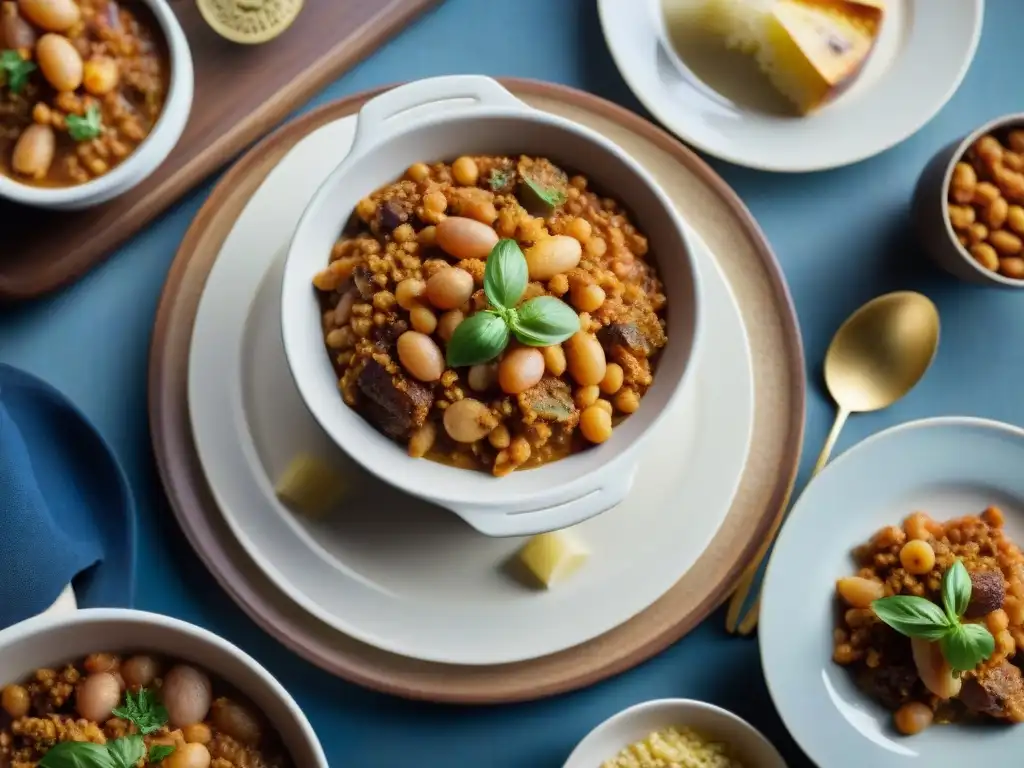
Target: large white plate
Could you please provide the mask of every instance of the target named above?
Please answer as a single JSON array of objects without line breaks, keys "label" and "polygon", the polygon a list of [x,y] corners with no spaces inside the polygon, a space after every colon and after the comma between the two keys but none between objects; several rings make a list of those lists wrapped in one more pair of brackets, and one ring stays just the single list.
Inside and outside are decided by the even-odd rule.
[{"label": "large white plate", "polygon": [[[268,177],[237,220],[208,279],[196,316],[189,366],[189,407],[197,450],[214,495],[233,533],[269,578],[306,611],[346,634],[391,652],[431,661],[462,664],[498,664],[543,656],[577,645],[616,627],[653,603],[689,569],[715,534],[729,508],[747,458],[753,419],[753,386],[749,347],[739,311],[722,274],[702,245],[696,255],[707,289],[708,354],[698,362],[698,386],[652,434],[633,492],[624,504],[578,528],[593,555],[584,569],[562,587],[542,594],[521,587],[501,567],[522,542],[480,536],[450,513],[395,491],[362,471],[326,438],[304,407],[288,371],[280,338],[279,299],[283,247],[309,197],[351,145],[354,117],[327,125],[300,142]],[[318,523],[295,517],[274,498],[273,482],[298,452],[313,452],[350,478],[354,491],[341,509]]]},{"label": "large white plate", "polygon": [[599,0],[598,5],[605,38],[622,76],[641,103],[671,131],[697,148],[731,162],[764,170],[794,172],[833,168],[862,160],[898,144],[924,126],[953,95],[970,66],[981,32],[984,0],[888,0],[885,20],[874,53],[856,82],[834,102],[809,117],[792,117],[738,106],[702,83],[678,58],[664,33],[660,0]]},{"label": "large white plate", "polygon": [[978,513],[994,503],[1006,513],[1006,531],[1016,543],[1024,542],[1024,429],[980,419],[950,417],[917,421],[885,430],[852,448],[828,465],[806,489],[786,522],[775,547],[765,577],[759,623],[762,662],[771,696],[790,733],[814,762],[823,768],[890,768],[1019,765],[1024,751],[1024,726],[938,725],[910,738],[895,734],[891,715],[857,689],[848,670],[831,662],[835,580],[854,572],[851,550],[885,525],[897,524],[915,510],[927,511],[938,520]]}]

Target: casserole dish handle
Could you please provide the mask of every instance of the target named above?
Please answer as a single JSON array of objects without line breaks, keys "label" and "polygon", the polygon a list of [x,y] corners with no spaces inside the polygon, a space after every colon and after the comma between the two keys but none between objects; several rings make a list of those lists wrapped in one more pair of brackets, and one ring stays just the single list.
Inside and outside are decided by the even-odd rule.
[{"label": "casserole dish handle", "polygon": [[385,141],[395,133],[408,130],[408,121],[425,108],[434,107],[435,113],[438,105],[450,102],[449,108],[458,111],[483,107],[503,107],[523,111],[533,111],[530,107],[513,95],[494,79],[478,75],[453,75],[415,81],[389,90],[368,101],[359,111],[354,139],[349,156],[359,156],[371,146]]},{"label": "casserole dish handle", "polygon": [[492,537],[506,537],[529,536],[570,527],[610,510],[623,501],[633,486],[638,464],[633,463],[621,471],[609,473],[610,477],[603,485],[581,497],[553,505],[509,511],[506,507],[455,505],[449,508],[480,533]]}]

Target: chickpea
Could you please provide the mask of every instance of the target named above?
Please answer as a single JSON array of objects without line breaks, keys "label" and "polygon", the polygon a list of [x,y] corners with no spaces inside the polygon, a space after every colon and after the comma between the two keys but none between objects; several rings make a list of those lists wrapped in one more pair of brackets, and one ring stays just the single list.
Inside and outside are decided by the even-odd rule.
[{"label": "chickpea", "polygon": [[977,174],[973,166],[966,162],[961,161],[956,164],[953,171],[950,184],[950,199],[959,204],[967,204],[972,201],[977,183]]},{"label": "chickpea", "polygon": [[600,391],[598,385],[588,385],[577,389],[574,398],[576,405],[581,409],[591,406],[600,398]]},{"label": "chickpea", "polygon": [[991,230],[996,230],[1001,229],[1007,218],[1009,205],[1005,198],[999,197],[991,203],[985,211],[985,222]]},{"label": "chickpea", "polygon": [[427,298],[434,307],[443,310],[456,309],[469,300],[475,288],[472,275],[465,270],[455,267],[447,267],[437,272],[428,279],[426,283],[425,293]]},{"label": "chickpea", "polygon": [[1002,167],[998,167],[994,173],[995,182],[1003,196],[1014,202],[1024,202],[1024,174]]},{"label": "chickpea", "polygon": [[586,245],[590,238],[592,233],[592,226],[585,218],[577,217],[570,222],[565,230],[565,234],[579,241],[582,245]]},{"label": "chickpea", "polygon": [[81,20],[81,12],[77,3],[72,0],[18,0],[18,5],[21,15],[41,29],[50,32],[63,32],[68,30]]},{"label": "chickpea", "polygon": [[904,735],[914,735],[927,729],[933,722],[934,714],[928,706],[919,702],[908,702],[900,707],[894,714],[894,723],[897,730]]},{"label": "chickpea", "polygon": [[4,687],[0,696],[0,703],[9,716],[16,719],[27,715],[31,704],[31,699],[26,689],[20,685],[12,684]]},{"label": "chickpea", "polygon": [[998,271],[1000,263],[999,256],[993,247],[987,243],[980,243],[970,247],[970,252],[974,259],[983,267],[992,271]]},{"label": "chickpea", "polygon": [[640,405],[640,398],[637,392],[631,389],[626,388],[619,391],[613,399],[613,403],[616,409],[621,412],[627,414],[631,414],[637,411]]},{"label": "chickpea", "polygon": [[1008,133],[1007,139],[1009,147],[1015,152],[1024,153],[1024,130],[1013,130]]},{"label": "chickpea", "polygon": [[466,156],[461,156],[452,163],[452,174],[454,179],[459,185],[466,186],[475,186],[479,177],[479,170],[477,164],[473,158]]},{"label": "chickpea", "polygon": [[1003,148],[997,139],[990,135],[985,135],[977,140],[973,146],[973,150],[978,159],[991,164],[1000,162],[1002,158]]},{"label": "chickpea", "polygon": [[881,582],[861,577],[846,577],[838,580],[836,584],[837,592],[844,601],[853,608],[868,609],[874,600],[884,597],[884,587]]},{"label": "chickpea", "polygon": [[974,208],[968,206],[950,205],[948,209],[949,211],[949,220],[955,231],[961,231],[966,230],[969,226],[975,222],[976,213]]},{"label": "chickpea", "polygon": [[974,245],[983,242],[987,239],[989,232],[988,228],[984,224],[977,222],[968,227],[966,239],[968,245]]},{"label": "chickpea", "polygon": [[605,376],[599,385],[602,393],[610,395],[614,394],[621,389],[624,379],[624,372],[621,366],[616,363],[609,363],[606,368]]},{"label": "chickpea", "polygon": [[608,400],[604,399],[599,399],[594,403],[594,407],[600,408],[606,412],[609,416],[613,416],[614,410],[612,404]]},{"label": "chickpea", "polygon": [[83,63],[81,55],[69,39],[60,34],[48,33],[40,38],[36,46],[36,60],[45,79],[59,92],[73,92],[83,83]]},{"label": "chickpea", "polygon": [[420,458],[426,455],[433,446],[436,439],[436,425],[432,422],[428,421],[416,430],[410,437],[407,448],[409,456],[415,458]]},{"label": "chickpea", "polygon": [[588,255],[595,258],[601,258],[606,252],[607,248],[607,244],[605,240],[598,236],[592,236],[587,242],[585,246]]},{"label": "chickpea", "polygon": [[443,423],[446,431],[451,438],[457,442],[464,443],[472,443],[485,437],[497,426],[498,421],[488,407],[480,401],[470,398],[465,398],[452,404],[444,410]]},{"label": "chickpea", "polygon": [[145,655],[137,655],[129,658],[121,665],[120,671],[127,687],[134,691],[151,686],[158,673],[158,663],[153,657]]},{"label": "chickpea", "polygon": [[438,321],[434,313],[430,308],[423,306],[415,306],[410,311],[410,324],[414,330],[423,334],[428,335],[432,334],[438,326]]},{"label": "chickpea", "polygon": [[1017,172],[1024,170],[1024,156],[1016,152],[1012,151],[1004,150],[1002,162],[1005,167]]},{"label": "chickpea", "polygon": [[100,56],[92,58],[85,62],[83,69],[83,84],[86,91],[97,96],[102,96],[114,91],[119,81],[119,70],[117,62],[112,58]]},{"label": "chickpea", "polygon": [[595,444],[604,443],[612,434],[612,423],[610,413],[595,404],[584,409],[581,414],[579,424],[582,435],[590,442]]},{"label": "chickpea", "polygon": [[605,291],[599,286],[591,283],[591,284],[576,285],[570,294],[571,300],[576,309],[582,312],[593,312],[600,308],[604,302],[606,297]]},{"label": "chickpea", "polygon": [[430,169],[425,163],[419,162],[410,166],[407,170],[406,174],[411,181],[422,182],[428,179],[430,174]]},{"label": "chickpea", "polygon": [[439,380],[445,369],[444,357],[440,349],[430,336],[416,331],[407,331],[399,335],[396,346],[398,358],[402,365],[410,375],[422,382],[431,382]]},{"label": "chickpea", "polygon": [[479,392],[484,392],[490,389],[496,382],[498,378],[498,369],[496,365],[492,364],[478,364],[470,367],[467,377],[467,382],[470,388]]},{"label": "chickpea", "polygon": [[999,260],[999,272],[1005,276],[1014,279],[1020,280],[1024,279],[1024,259],[1017,257],[1007,257]]},{"label": "chickpea", "polygon": [[209,750],[204,744],[195,742],[177,746],[173,752],[160,763],[163,768],[209,768],[211,761],[211,756]]},{"label": "chickpea", "polygon": [[466,216],[476,220],[485,224],[490,225],[497,219],[498,215],[497,211],[493,203],[487,200],[481,201],[471,201],[464,205],[460,212]]},{"label": "chickpea", "polygon": [[433,191],[425,195],[423,199],[423,205],[426,210],[431,213],[440,214],[445,212],[447,208],[447,199],[443,193],[439,191]]},{"label": "chickpea", "polygon": [[994,184],[986,181],[987,182],[980,182],[976,185],[972,201],[974,205],[985,207],[991,204],[994,200],[999,198],[1001,194],[998,187]]},{"label": "chickpea", "polygon": [[985,618],[985,623],[991,634],[995,635],[1009,628],[1009,618],[1007,612],[1001,608],[990,612]]},{"label": "chickpea", "polygon": [[499,424],[489,433],[488,438],[489,443],[496,449],[501,450],[508,448],[511,443],[511,437],[508,428],[503,424]]},{"label": "chickpea", "polygon": [[23,130],[16,143],[12,155],[12,167],[15,173],[39,180],[45,178],[52,164],[56,147],[56,134],[51,126],[34,123]]},{"label": "chickpea", "polygon": [[1006,222],[1009,229],[1019,235],[1024,235],[1024,207],[1017,205],[1010,205],[1008,209]]},{"label": "chickpea", "polygon": [[551,293],[557,296],[562,296],[569,291],[569,282],[566,275],[560,273],[551,278],[551,279],[548,283],[548,288]]},{"label": "chickpea", "polygon": [[464,319],[464,315],[461,311],[456,309],[444,313],[437,322],[437,333],[446,342],[450,340],[456,329]]},{"label": "chickpea", "polygon": [[112,710],[118,706],[121,698],[121,683],[115,675],[109,672],[99,672],[86,677],[77,686],[75,699],[77,712],[83,719],[102,722],[110,718]]},{"label": "chickpea", "polygon": [[537,384],[543,376],[545,369],[545,363],[543,355],[540,350],[532,347],[520,347],[507,353],[498,365],[498,382],[501,388],[505,393],[514,395],[524,392]]},{"label": "chickpea", "polygon": [[935,564],[935,553],[930,544],[926,541],[918,539],[913,539],[904,544],[899,553],[900,562],[907,571],[914,575],[924,575],[930,572]]},{"label": "chickpea", "polygon": [[988,242],[996,251],[1001,256],[1014,256],[1020,253],[1024,245],[1020,237],[1006,230],[998,230],[990,233]]},{"label": "chickpea", "polygon": [[436,245],[436,226],[432,225],[423,228],[417,235],[417,241],[421,247],[431,247]]},{"label": "chickpea", "polygon": [[508,455],[511,462],[517,466],[526,462],[530,457],[532,451],[529,443],[527,439],[521,436],[513,439],[512,440],[508,450]]},{"label": "chickpea", "polygon": [[567,364],[564,351],[560,344],[542,348],[541,352],[544,357],[546,368],[550,374],[557,377],[562,375],[565,372]]},{"label": "chickpea", "polygon": [[606,373],[606,362],[604,350],[594,336],[581,330],[572,336],[565,344],[568,370],[577,383],[584,386],[598,384],[603,380]]}]

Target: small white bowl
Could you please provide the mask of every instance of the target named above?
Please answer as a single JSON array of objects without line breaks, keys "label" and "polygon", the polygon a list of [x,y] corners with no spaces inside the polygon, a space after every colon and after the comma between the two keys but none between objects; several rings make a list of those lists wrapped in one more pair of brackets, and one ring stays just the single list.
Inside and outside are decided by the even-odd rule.
[{"label": "small white bowl", "polygon": [[[632,487],[642,442],[666,410],[674,405],[688,380],[698,334],[700,295],[699,279],[682,222],[673,205],[648,172],[610,140],[577,123],[529,107],[492,79],[480,76],[450,76],[417,81],[380,95],[361,108],[351,152],[321,186],[303,215],[287,252],[282,291],[282,337],[290,369],[304,402],[329,437],[369,471],[403,491],[453,511],[479,531],[489,536],[523,536],[570,526],[617,506]],[[383,435],[341,399],[334,369],[324,347],[321,312],[311,278],[325,267],[332,247],[361,197],[400,177],[412,163],[483,154],[531,154],[546,157],[588,177],[597,189],[607,190],[631,212],[638,229],[647,235],[668,295],[668,346],[662,351],[654,381],[637,412],[618,426],[606,443],[549,464],[498,479],[486,474],[409,457],[403,447]]]},{"label": "small white bowl", "polygon": [[150,135],[119,165],[108,173],[94,180],[76,186],[57,188],[37,187],[0,175],[0,197],[28,206],[60,210],[74,210],[92,207],[125,193],[151,175],[164,161],[176,145],[183,132],[189,117],[193,101],[194,83],[193,63],[189,44],[175,14],[166,0],[141,0],[152,11],[167,45],[171,70],[168,93],[163,111]]},{"label": "small white bowl", "polygon": [[685,699],[662,699],[639,704],[622,711],[597,726],[584,738],[570,755],[562,768],[598,768],[606,761],[614,757],[626,746],[642,740],[652,733],[671,727],[689,727],[710,741],[726,744],[733,750],[733,756],[746,768],[787,768],[784,760],[772,744],[756,729],[744,720],[722,708],[703,702]]},{"label": "small white bowl", "polygon": [[129,609],[86,609],[73,612],[39,616],[0,631],[0,686],[26,678],[37,668],[50,667],[97,652],[150,651],[193,663],[229,684],[247,698],[278,734],[294,765],[304,768],[328,768],[328,762],[310,724],[293,698],[258,662],[238,648],[204,629],[170,617]]}]

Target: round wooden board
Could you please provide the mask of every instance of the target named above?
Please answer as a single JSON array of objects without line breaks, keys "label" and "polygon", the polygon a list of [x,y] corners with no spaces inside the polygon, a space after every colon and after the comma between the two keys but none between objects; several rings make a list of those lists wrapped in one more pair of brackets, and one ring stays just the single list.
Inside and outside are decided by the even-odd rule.
[{"label": "round wooden board", "polygon": [[428,663],[387,653],[347,637],[303,612],[267,579],[231,535],[213,499],[197,457],[190,428],[186,391],[190,340],[197,307],[207,277],[225,239],[253,192],[294,143],[320,126],[354,113],[377,92],[359,94],[321,107],[280,128],[245,155],[221,180],[187,232],[170,272],[159,306],[150,357],[149,409],[158,466],[173,509],[190,542],[221,585],[260,626],[296,653],[330,672],[360,685],[408,698],[476,704],[531,700],[583,687],[636,666],[678,640],[721,604],[768,534],[771,524],[795,479],[803,438],[805,388],[802,348],[795,313],[783,277],[762,232],[737,196],[703,161],[671,136],[634,114],[599,98],[567,87],[507,78],[503,83],[530,104],[591,126],[623,147],[654,174],[719,261],[738,300],[751,344],[755,382],[755,420],[748,462],[732,507],[714,540],[688,574],[651,607],[619,627],[587,643],[550,656],[514,664],[479,667]]}]

